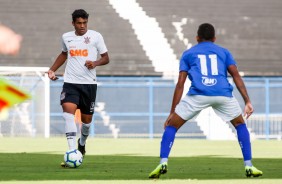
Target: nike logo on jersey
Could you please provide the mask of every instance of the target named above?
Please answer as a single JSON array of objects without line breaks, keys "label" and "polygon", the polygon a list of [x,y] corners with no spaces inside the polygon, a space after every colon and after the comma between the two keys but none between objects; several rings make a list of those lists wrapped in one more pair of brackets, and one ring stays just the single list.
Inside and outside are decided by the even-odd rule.
[{"label": "nike logo on jersey", "polygon": [[74,40],[68,40],[68,42],[72,42]]}]

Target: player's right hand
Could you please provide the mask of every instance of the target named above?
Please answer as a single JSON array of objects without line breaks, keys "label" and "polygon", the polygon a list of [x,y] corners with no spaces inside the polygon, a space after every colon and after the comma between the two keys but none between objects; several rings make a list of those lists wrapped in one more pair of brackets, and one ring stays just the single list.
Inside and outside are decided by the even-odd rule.
[{"label": "player's right hand", "polygon": [[56,77],[55,72],[51,70],[50,70],[46,73],[48,73],[48,77],[52,80],[54,81],[58,79],[58,77]]}]

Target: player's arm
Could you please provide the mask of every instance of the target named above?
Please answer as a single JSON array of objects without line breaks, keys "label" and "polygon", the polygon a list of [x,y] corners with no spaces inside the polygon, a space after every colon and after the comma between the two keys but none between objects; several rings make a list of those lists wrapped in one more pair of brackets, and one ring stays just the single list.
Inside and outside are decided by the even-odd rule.
[{"label": "player's arm", "polygon": [[100,55],[101,57],[99,60],[95,61],[91,61],[87,60],[85,63],[85,66],[89,69],[93,69],[97,66],[105,65],[109,63],[109,59],[108,52],[106,52]]},{"label": "player's arm", "polygon": [[164,124],[164,128],[166,128],[166,127],[169,123],[170,119],[171,119],[175,111],[176,106],[180,101],[184,90],[184,86],[188,73],[185,71],[180,71],[178,79],[174,92],[172,103],[171,107],[170,114],[166,120]]},{"label": "player's arm", "polygon": [[56,80],[58,79],[55,74],[55,71],[60,67],[63,65],[67,58],[67,52],[63,52],[63,50],[58,56],[53,64],[50,68],[48,72],[46,73],[48,73],[48,77],[52,80]]},{"label": "player's arm", "polygon": [[248,95],[247,90],[243,81],[239,73],[236,65],[231,65],[228,67],[228,71],[232,77],[235,84],[243,99],[245,103],[244,115],[247,118],[252,114],[254,110],[251,103],[250,99]]},{"label": "player's arm", "polygon": [[95,61],[96,66],[105,65],[109,63],[109,59],[108,52],[107,52],[105,53],[104,53],[100,55],[101,57],[99,60]]},{"label": "player's arm", "polygon": [[173,97],[170,113],[171,115],[175,110],[176,105],[180,102],[184,89],[184,85],[188,74],[186,71],[180,71],[179,74],[178,81],[175,88]]}]

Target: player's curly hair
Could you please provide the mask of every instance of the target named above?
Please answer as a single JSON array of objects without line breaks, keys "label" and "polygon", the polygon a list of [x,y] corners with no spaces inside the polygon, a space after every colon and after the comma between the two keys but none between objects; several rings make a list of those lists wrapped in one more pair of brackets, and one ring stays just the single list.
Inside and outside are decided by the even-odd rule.
[{"label": "player's curly hair", "polygon": [[208,23],[204,23],[200,25],[197,32],[198,36],[201,40],[212,40],[215,36],[215,31],[214,26]]},{"label": "player's curly hair", "polygon": [[75,10],[72,14],[72,19],[74,23],[76,19],[79,18],[88,19],[89,15],[84,9],[79,9]]}]

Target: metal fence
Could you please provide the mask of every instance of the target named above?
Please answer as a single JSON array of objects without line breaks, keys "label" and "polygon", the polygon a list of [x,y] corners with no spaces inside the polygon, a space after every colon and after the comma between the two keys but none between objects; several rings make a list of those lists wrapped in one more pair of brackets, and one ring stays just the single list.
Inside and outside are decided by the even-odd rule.
[{"label": "metal fence", "polygon": [[[94,118],[91,128],[91,136],[102,137],[144,137],[149,138],[160,137],[163,132],[163,124],[168,115],[170,108],[175,85],[174,81],[157,77],[98,77],[98,88]],[[47,104],[50,109],[50,123],[46,123],[46,102],[45,84],[46,80],[39,75],[35,76],[24,75],[20,77],[9,76],[8,78],[23,87],[30,91],[33,97],[32,99],[9,110],[8,118],[0,120],[0,135],[7,136],[43,136],[47,137],[52,136],[63,136],[65,132],[65,124],[62,115],[62,110],[60,104],[60,95],[62,88],[63,82],[62,78],[55,82],[50,82],[50,106]],[[255,111],[247,122],[248,127],[254,138],[263,139],[281,139],[282,135],[282,115],[281,111],[282,101],[282,78],[270,78],[243,78],[252,101]],[[185,138],[208,138],[208,133],[207,135],[195,120],[192,120],[187,123],[178,131],[177,136]],[[235,87],[234,93],[243,109],[244,104],[240,95]],[[215,123],[207,115],[205,123],[209,126]],[[230,126],[233,132],[235,130]]]},{"label": "metal fence", "polygon": [[[254,114],[250,118],[247,122],[249,129],[255,134],[256,138],[269,139],[281,139],[282,133],[282,112],[281,108],[282,100],[282,77],[263,77],[261,78],[244,78],[250,96],[255,110]],[[235,90],[235,95],[238,96],[238,91]],[[239,98],[243,108],[243,103],[241,98]]]},{"label": "metal fence", "polygon": [[[161,136],[163,129],[163,124],[170,110],[171,102],[175,85],[173,80],[168,80],[160,78],[150,77],[99,77],[97,100],[93,126],[91,128],[91,136],[108,137],[145,137],[152,138]],[[247,122],[249,128],[251,132],[256,138],[263,139],[281,139],[282,131],[282,115],[281,110],[282,100],[282,78],[244,78],[250,96],[255,110],[255,112]],[[61,79],[60,81],[51,83],[51,118],[51,135],[63,134],[64,128],[64,123],[61,117],[61,108],[59,104],[59,94],[63,83]],[[193,138],[207,138],[193,119],[192,121],[185,124],[183,128],[178,132],[177,136]],[[235,88],[234,93],[243,108],[244,104],[237,90]],[[207,123],[214,123],[209,121],[207,116]]]}]

